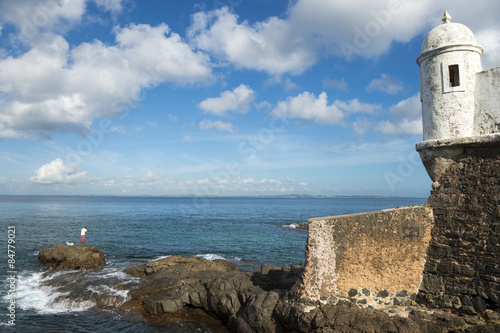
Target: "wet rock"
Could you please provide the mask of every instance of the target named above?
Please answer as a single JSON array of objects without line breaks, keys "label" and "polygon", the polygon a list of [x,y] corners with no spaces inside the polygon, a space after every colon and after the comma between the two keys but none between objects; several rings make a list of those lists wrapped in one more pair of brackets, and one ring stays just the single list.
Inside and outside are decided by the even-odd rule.
[{"label": "wet rock", "polygon": [[47,267],[50,267],[56,269],[90,269],[105,265],[105,259],[103,253],[95,247],[88,245],[79,245],[69,246],[62,244],[56,244],[51,247],[42,249],[38,255],[39,260],[45,263]]}]

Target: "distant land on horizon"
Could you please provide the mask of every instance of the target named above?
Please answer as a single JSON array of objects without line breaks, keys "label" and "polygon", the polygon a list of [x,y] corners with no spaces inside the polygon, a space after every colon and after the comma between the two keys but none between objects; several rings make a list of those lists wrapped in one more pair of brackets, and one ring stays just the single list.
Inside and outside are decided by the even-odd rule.
[{"label": "distant land on horizon", "polygon": [[196,195],[192,194],[182,195],[114,195],[111,194],[107,195],[95,195],[91,194],[73,195],[44,195],[38,194],[28,195],[30,194],[22,195],[16,195],[2,194],[0,197],[112,197],[135,198],[133,197],[142,198],[168,198],[166,197],[175,198],[363,198],[369,199],[374,198],[380,198],[395,199],[399,198],[418,199],[425,199],[428,197],[400,196],[367,195],[319,195],[297,194],[269,195]]}]

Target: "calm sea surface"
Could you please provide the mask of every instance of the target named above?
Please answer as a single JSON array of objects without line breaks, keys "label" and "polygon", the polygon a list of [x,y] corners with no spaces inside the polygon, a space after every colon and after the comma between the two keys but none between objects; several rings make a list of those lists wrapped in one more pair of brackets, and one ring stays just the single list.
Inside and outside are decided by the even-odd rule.
[{"label": "calm sea surface", "polygon": [[[253,269],[263,264],[291,265],[303,262],[307,231],[293,229],[296,224],[305,223],[308,218],[370,211],[425,203],[426,199],[410,198],[201,198],[109,197],[52,197],[0,196],[0,319],[0,332],[217,332],[217,327],[187,319],[161,326],[113,309],[95,306],[95,295],[111,295],[119,301],[127,299],[127,292],[119,287],[138,282],[122,273],[122,268],[171,255],[198,256],[209,259],[223,258],[232,262],[241,269]],[[106,267],[86,272],[62,272],[46,274],[47,270],[37,259],[38,250],[59,243],[71,242],[79,243],[80,231],[85,225],[88,229],[87,244],[100,248],[106,256]],[[11,299],[15,301],[15,326],[6,326]],[[8,278],[14,270],[17,280],[15,297],[9,297],[10,282]],[[15,239],[10,231],[10,239],[15,240],[14,254],[8,257],[9,230],[15,230]],[[66,284],[63,289],[49,285],[51,279],[59,279]],[[15,259],[14,268],[9,267],[9,259]]]}]

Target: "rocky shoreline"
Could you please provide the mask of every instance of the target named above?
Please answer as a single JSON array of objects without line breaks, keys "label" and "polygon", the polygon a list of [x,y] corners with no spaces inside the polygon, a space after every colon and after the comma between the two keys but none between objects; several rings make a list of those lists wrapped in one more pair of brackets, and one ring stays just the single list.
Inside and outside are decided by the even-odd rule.
[{"label": "rocky shoreline", "polygon": [[195,257],[186,257],[174,256],[129,268],[125,272],[141,279],[140,286],[130,292],[130,303],[141,303],[146,314],[155,317],[165,316],[181,311],[187,307],[201,309],[223,321],[231,331],[238,332],[436,332],[497,332],[500,328],[500,313],[488,310],[481,316],[462,316],[418,306],[412,307],[388,307],[384,312],[370,307],[362,308],[354,304],[351,300],[329,299],[317,301],[294,298],[294,285],[301,279],[303,267],[299,265],[284,267],[264,265],[259,269],[252,272],[240,271],[229,262],[221,260],[211,261]]},{"label": "rocky shoreline", "polygon": [[[228,261],[222,260],[208,260],[197,257],[172,256],[125,269],[124,272],[134,279],[139,279],[139,283],[131,284],[128,290],[128,299],[116,307],[145,317],[156,324],[170,320],[188,312],[200,318],[219,320],[231,331],[236,332],[421,332],[500,332],[500,315],[498,311],[487,310],[481,315],[458,315],[418,305],[412,306],[392,306],[381,309],[370,307],[361,307],[355,303],[356,299],[345,299],[329,298],[316,301],[296,298],[295,287],[302,279],[303,265],[294,265],[285,267],[266,265],[253,271],[241,271]],[[86,246],[68,251],[57,246],[57,252],[42,249],[40,259],[46,262],[46,253],[65,253],[65,258],[55,255],[49,257],[48,265],[59,270],[69,268],[86,269],[76,257],[97,259],[96,249]],[[55,263],[54,256],[60,260]],[[75,256],[67,255],[74,252]]]}]

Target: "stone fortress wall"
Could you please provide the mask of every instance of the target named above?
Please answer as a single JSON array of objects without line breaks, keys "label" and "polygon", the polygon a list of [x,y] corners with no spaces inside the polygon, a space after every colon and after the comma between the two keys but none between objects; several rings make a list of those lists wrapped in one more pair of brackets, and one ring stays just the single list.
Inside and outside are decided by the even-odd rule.
[{"label": "stone fortress wall", "polygon": [[324,299],[329,297],[348,298],[359,304],[376,306],[381,305],[411,305],[416,298],[425,262],[426,251],[430,243],[433,220],[433,210],[426,206],[418,206],[391,209],[375,212],[309,219],[308,223],[309,233],[306,254],[306,264],[303,278],[304,282],[300,291],[301,295],[313,299]]},{"label": "stone fortress wall", "polygon": [[473,33],[464,25],[450,22],[451,18],[445,10],[442,24],[431,30],[422,44],[422,52],[417,61],[421,68],[421,93],[424,140],[416,145],[426,170],[433,181],[431,194],[426,205],[360,214],[315,218],[308,220],[309,233],[306,249],[306,264],[302,279],[295,289],[298,297],[320,300],[348,299],[361,306],[371,305],[376,307],[419,304],[434,308],[447,308],[457,312],[472,314],[500,307],[500,66],[483,72],[480,60],[483,50],[477,43]]}]

